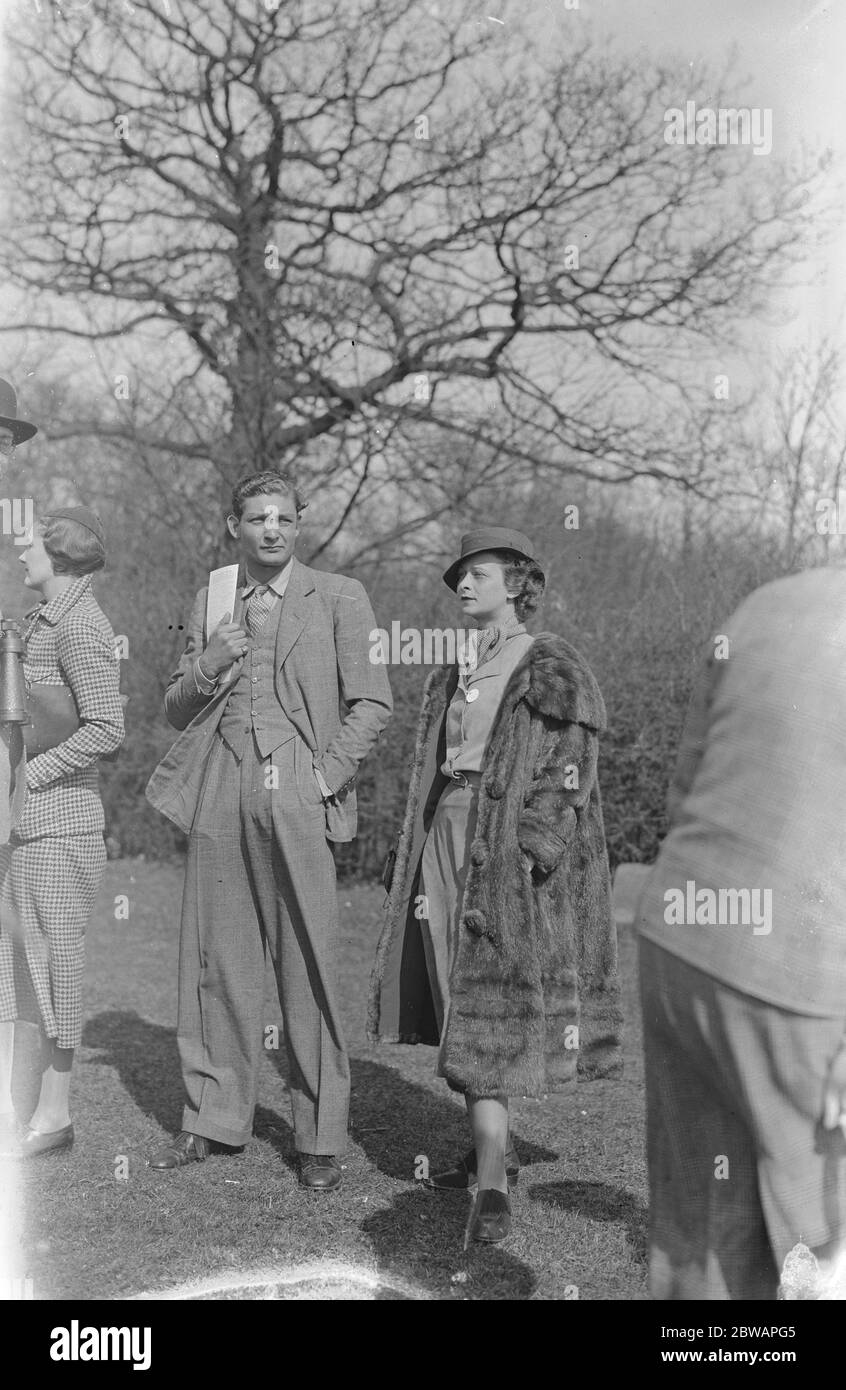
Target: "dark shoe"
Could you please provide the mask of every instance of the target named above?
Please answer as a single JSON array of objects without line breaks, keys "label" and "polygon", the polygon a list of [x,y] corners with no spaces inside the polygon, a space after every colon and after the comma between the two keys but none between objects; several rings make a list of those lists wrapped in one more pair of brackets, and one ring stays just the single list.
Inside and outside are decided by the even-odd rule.
[{"label": "dark shoe", "polygon": [[191,1163],[204,1161],[212,1150],[212,1143],[206,1137],[183,1131],[169,1143],[156,1151],[148,1161],[148,1166],[154,1169],[162,1170],[175,1169]]},{"label": "dark shoe", "polygon": [[[476,1157],[474,1147],[458,1163],[456,1167],[423,1179],[423,1185],[433,1190],[464,1190],[476,1184]],[[513,1145],[505,1154],[505,1167],[508,1190],[513,1191],[517,1186],[519,1180],[520,1162]]]},{"label": "dark shoe", "polygon": [[17,1157],[25,1159],[47,1153],[53,1153],[70,1149],[74,1142],[74,1126],[70,1124],[60,1130],[44,1133],[37,1132],[28,1127],[23,1129],[17,1148]]},{"label": "dark shoe", "polygon": [[508,1196],[495,1189],[482,1189],[477,1194],[467,1231],[467,1241],[492,1243],[501,1241],[509,1235],[511,1228],[511,1206]]},{"label": "dark shoe", "polygon": [[303,1186],[316,1191],[328,1191],[336,1189],[341,1185],[342,1173],[340,1165],[333,1155],[318,1155],[299,1153],[300,1169],[300,1181]]}]

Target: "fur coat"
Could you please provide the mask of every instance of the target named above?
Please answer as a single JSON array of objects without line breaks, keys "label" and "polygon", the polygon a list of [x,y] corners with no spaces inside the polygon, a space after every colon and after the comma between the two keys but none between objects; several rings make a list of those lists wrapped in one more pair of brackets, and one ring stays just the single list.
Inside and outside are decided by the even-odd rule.
[{"label": "fur coat", "polygon": [[[452,1088],[479,1096],[499,1094],[540,1096],[575,1079],[607,1076],[619,1073],[621,1021],[616,965],[616,938],[597,774],[598,733],[606,726],[603,700],[589,666],[571,645],[552,633],[539,634],[508,680],[485,753],[478,798],[478,814],[459,921],[459,936],[450,978],[450,1004],[441,1039],[440,1069]],[[407,802],[371,984],[367,1031],[372,1041],[439,1043],[416,907],[423,847],[439,797],[449,781],[439,770],[445,754],[445,712],[457,684],[456,667],[432,671],[425,685]]]}]

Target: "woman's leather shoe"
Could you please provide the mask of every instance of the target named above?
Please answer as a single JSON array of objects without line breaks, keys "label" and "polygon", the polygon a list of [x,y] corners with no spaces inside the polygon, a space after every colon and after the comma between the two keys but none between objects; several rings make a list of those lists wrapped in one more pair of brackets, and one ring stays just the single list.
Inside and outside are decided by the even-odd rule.
[{"label": "woman's leather shoe", "polygon": [[[422,1180],[424,1186],[436,1190],[464,1190],[476,1184],[476,1155],[474,1147],[458,1163],[455,1168],[430,1176]],[[507,1150],[505,1157],[505,1167],[508,1190],[513,1191],[517,1186],[519,1179],[520,1163],[516,1151],[513,1146]]]},{"label": "woman's leather shoe", "polygon": [[511,1205],[507,1195],[495,1189],[482,1189],[478,1192],[472,1211],[467,1233],[468,1241],[492,1243],[501,1241],[507,1237],[511,1229]]},{"label": "woman's leather shoe", "polygon": [[74,1126],[70,1124],[59,1130],[46,1133],[40,1133],[28,1127],[24,1129],[17,1146],[17,1157],[26,1159],[47,1153],[54,1153],[70,1149],[74,1142]]}]

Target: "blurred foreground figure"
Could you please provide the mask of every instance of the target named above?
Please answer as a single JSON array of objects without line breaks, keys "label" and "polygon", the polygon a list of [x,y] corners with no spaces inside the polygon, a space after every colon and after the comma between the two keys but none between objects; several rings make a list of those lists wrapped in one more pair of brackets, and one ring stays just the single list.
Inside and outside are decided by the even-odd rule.
[{"label": "blurred foreground figure", "polygon": [[825,1271],[836,1269],[846,1222],[846,819],[846,567],[810,571],[768,584],[745,599],[719,636],[693,697],[669,800],[670,829],[640,902],[641,978],[647,1096],[651,1291],[654,1299],[775,1299],[786,1258],[801,1242]]}]

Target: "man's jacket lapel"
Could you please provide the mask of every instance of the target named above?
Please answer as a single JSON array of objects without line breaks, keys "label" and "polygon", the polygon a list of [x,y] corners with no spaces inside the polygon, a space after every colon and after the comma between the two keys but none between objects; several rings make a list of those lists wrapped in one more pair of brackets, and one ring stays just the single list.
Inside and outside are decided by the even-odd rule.
[{"label": "man's jacket lapel", "polygon": [[277,675],[292,648],[299,638],[307,622],[308,614],[308,595],[314,591],[314,584],[307,569],[295,558],[292,565],[292,569],[283,600],[276,638],[275,663]]}]

